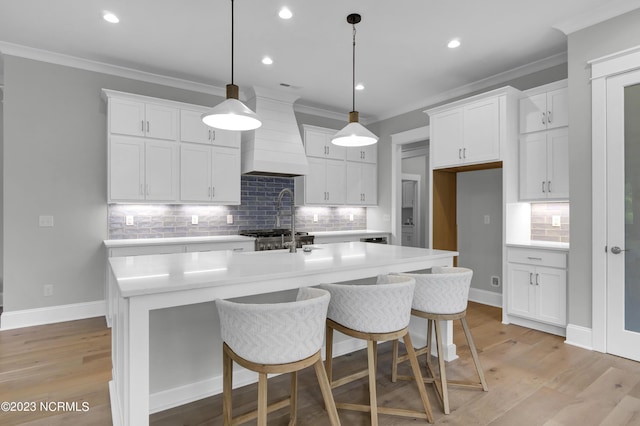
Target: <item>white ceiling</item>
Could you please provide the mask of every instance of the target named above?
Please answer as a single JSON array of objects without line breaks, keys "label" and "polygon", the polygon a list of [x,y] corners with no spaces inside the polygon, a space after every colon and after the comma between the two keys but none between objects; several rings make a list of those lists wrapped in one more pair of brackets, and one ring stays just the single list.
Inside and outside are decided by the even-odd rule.
[{"label": "white ceiling", "polygon": [[[413,0],[391,1],[373,0],[235,0],[235,82],[241,88],[253,85],[278,89],[281,82],[292,85],[288,90],[300,96],[299,104],[345,113],[351,109],[351,26],[345,22],[349,13],[356,12],[362,14],[362,22],[357,25],[357,53],[356,80],[365,84],[365,90],[356,93],[356,108],[371,119],[387,117],[425,106],[434,97],[538,61],[549,64],[563,62],[567,50],[565,34],[554,27],[570,28],[578,22],[596,22],[640,6],[639,0]],[[0,5],[0,49],[15,44],[224,88],[230,79],[230,0],[1,0]],[[116,26],[101,19],[104,10],[113,11],[122,20]],[[277,11],[286,4],[295,16],[287,21],[278,18]],[[461,38],[462,46],[452,51],[445,46],[451,38]],[[272,56],[274,64],[267,67],[260,62],[264,55]]]}]

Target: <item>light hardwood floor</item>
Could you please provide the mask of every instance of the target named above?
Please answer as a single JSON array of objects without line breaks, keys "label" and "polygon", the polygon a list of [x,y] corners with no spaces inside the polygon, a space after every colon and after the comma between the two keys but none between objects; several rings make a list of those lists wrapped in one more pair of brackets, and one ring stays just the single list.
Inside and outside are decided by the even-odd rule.
[{"label": "light hardwood floor", "polygon": [[[490,392],[456,389],[450,391],[452,414],[444,416],[432,388],[428,390],[437,425],[486,425],[497,426],[546,425],[551,426],[640,425],[640,363],[563,344],[563,338],[512,325],[500,324],[500,309],[470,303],[467,317],[487,378]],[[0,412],[0,425],[111,425],[107,382],[110,378],[110,332],[101,318],[0,332],[0,401],[27,402],[64,402],[89,403],[87,412]],[[221,425],[221,398],[217,396],[151,415],[151,424],[155,426]],[[390,383],[390,345],[383,343],[379,350],[379,403],[419,408],[419,394],[411,382]],[[322,405],[322,399],[312,368],[300,373],[298,425],[324,426],[328,423]],[[473,377],[474,371],[469,353],[460,329],[456,328],[454,334],[460,358],[448,364],[447,372],[453,378]],[[368,392],[365,379],[333,390],[337,401],[364,401]],[[257,385],[251,385],[234,391],[234,407],[239,412],[254,406],[257,394]],[[361,351],[337,359],[334,365],[336,375],[349,372],[365,364],[365,352]],[[270,378],[269,397],[275,399],[288,394],[288,376]],[[367,414],[340,411],[340,418],[344,426],[368,425]],[[380,416],[380,425],[406,425],[425,424],[417,420]],[[269,416],[269,425],[288,425],[287,409]]]}]

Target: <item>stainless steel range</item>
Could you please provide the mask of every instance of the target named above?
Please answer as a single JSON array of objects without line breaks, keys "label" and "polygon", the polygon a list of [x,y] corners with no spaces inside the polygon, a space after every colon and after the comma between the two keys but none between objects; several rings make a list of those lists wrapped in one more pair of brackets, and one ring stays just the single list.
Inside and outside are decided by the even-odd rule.
[{"label": "stainless steel range", "polygon": [[[288,248],[291,238],[291,230],[282,228],[283,229],[250,230],[239,231],[239,234],[245,236],[256,238],[255,243],[255,250],[258,251],[283,249]],[[296,244],[297,248],[301,248],[304,245],[309,245],[314,243],[314,236],[310,235],[306,232],[296,232]]]}]

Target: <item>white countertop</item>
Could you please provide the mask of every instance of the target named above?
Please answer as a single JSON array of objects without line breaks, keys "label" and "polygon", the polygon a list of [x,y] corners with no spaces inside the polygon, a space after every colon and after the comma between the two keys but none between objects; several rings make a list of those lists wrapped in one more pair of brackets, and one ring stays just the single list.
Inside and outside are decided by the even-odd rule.
[{"label": "white countertop", "polygon": [[160,238],[127,239],[104,240],[104,245],[108,248],[140,246],[165,245],[174,244],[185,244],[208,243],[219,243],[243,241],[254,241],[256,238],[237,235],[225,235],[221,236],[210,236],[188,237]]},{"label": "white countertop", "polygon": [[361,235],[371,236],[380,235],[387,235],[391,233],[388,231],[383,231],[364,229],[366,230],[356,230],[334,231],[327,231],[309,232],[310,235],[319,236],[319,237],[326,236],[338,236]]},{"label": "white countertop", "polygon": [[304,252],[300,248],[297,253],[290,253],[286,250],[248,252],[218,251],[119,257],[113,257],[109,259],[112,271],[117,282],[122,296],[127,297],[201,288],[299,277],[316,274],[323,271],[344,272],[366,268],[395,268],[424,259],[436,260],[457,256],[458,252],[356,242],[314,245],[312,252]]},{"label": "white countertop", "polygon": [[511,242],[506,243],[507,248],[508,247],[537,248],[542,249],[569,251],[570,247],[570,243],[554,242],[542,241],[530,240],[525,241]]}]

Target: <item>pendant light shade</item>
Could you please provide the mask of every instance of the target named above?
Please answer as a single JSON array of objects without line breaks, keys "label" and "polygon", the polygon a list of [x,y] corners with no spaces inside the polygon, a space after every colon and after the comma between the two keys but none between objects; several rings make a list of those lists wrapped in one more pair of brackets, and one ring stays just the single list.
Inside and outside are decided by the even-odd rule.
[{"label": "pendant light shade", "polygon": [[352,110],[349,114],[349,124],[333,136],[331,140],[332,144],[340,146],[351,147],[365,146],[374,144],[378,141],[378,137],[359,123],[359,113],[355,109],[355,49],[356,43],[355,39],[356,33],[355,25],[361,21],[361,16],[358,14],[351,14],[347,16],[347,22],[353,26],[353,42],[352,95]]},{"label": "pendant light shade", "polygon": [[257,114],[239,100],[239,90],[238,86],[234,84],[233,78],[234,64],[234,0],[231,1],[231,82],[226,88],[226,100],[216,106],[206,113],[201,116],[203,122],[207,125],[216,129],[238,131],[253,130],[260,127],[262,123]]}]

